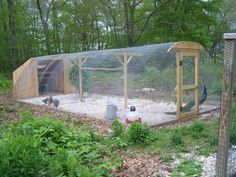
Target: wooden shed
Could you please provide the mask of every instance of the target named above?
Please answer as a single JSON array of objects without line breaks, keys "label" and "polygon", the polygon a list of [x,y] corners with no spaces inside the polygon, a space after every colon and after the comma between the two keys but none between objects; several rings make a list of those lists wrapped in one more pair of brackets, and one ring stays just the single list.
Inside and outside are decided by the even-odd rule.
[{"label": "wooden shed", "polygon": [[68,80],[67,74],[70,67],[70,63],[65,61],[65,59],[56,59],[52,57],[52,59],[49,58],[45,60],[37,60],[37,58],[32,58],[27,61],[13,72],[13,97],[19,99],[35,97],[45,94],[50,93],[61,93],[65,94],[74,92],[75,90]]}]

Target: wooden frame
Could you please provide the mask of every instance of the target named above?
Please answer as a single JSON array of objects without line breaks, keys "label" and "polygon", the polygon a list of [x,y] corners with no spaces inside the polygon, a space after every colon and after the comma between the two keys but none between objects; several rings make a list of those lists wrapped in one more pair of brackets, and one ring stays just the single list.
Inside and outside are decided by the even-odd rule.
[{"label": "wooden frame", "polygon": [[[171,47],[168,51],[169,52],[176,52],[176,81],[177,91],[176,95],[177,103],[177,107],[176,112],[177,118],[182,118],[186,117],[197,116],[199,113],[199,53],[204,51],[204,49],[200,44],[193,42],[177,42],[176,44]],[[193,58],[195,62],[194,73],[194,84],[190,85],[184,85],[183,80],[183,58],[185,57],[189,57]],[[183,113],[182,110],[183,106],[183,102],[184,92],[188,91],[189,90],[194,90],[194,104],[195,106],[193,111],[191,111]]]},{"label": "wooden frame", "polygon": [[83,75],[82,77],[83,70],[95,70],[110,71],[114,71],[123,70],[124,76],[124,108],[127,108],[128,104],[128,65],[131,60],[133,57],[134,56],[142,56],[142,54],[137,52],[117,52],[113,53],[120,62],[122,64],[123,68],[101,68],[83,67],[83,66],[89,57],[84,56],[84,58],[82,57],[79,58],[79,62],[78,67],[79,67],[79,71],[80,93],[80,100],[81,102],[84,101],[83,98]]},{"label": "wooden frame", "polygon": [[[204,49],[199,43],[193,42],[187,42],[178,42],[172,43],[166,52],[176,52],[176,74],[177,96],[177,118],[189,116],[193,116],[198,115],[199,111],[199,53],[204,51]],[[74,54],[75,57],[79,57],[79,62],[78,64],[80,76],[79,75],[80,89],[79,88],[80,96],[80,101],[83,101],[83,70],[93,70],[112,71],[116,71],[123,70],[124,76],[124,107],[127,108],[128,104],[128,66],[133,57],[138,57],[143,55],[139,52],[135,52],[134,48],[125,48],[127,49],[111,50],[108,55],[116,56],[116,59],[121,63],[122,67],[114,68],[105,68],[83,67],[88,59],[96,59],[92,50],[89,54],[85,53],[79,54],[78,53]],[[42,68],[46,66],[42,65],[37,65],[36,62],[40,57],[37,58],[28,60],[28,61],[13,72],[13,96],[18,99],[23,98],[27,98],[34,97],[39,95],[38,90],[37,72],[37,68]],[[181,64],[184,56],[190,56],[194,57],[195,63],[195,84],[191,85],[184,85],[183,80],[183,68]],[[68,54],[62,54],[59,56],[57,55],[47,56],[45,60],[63,60],[64,73],[64,93],[66,94],[75,92],[75,90],[68,80],[67,75],[69,71],[70,65],[67,61]],[[183,104],[183,93],[187,90],[195,90],[195,108],[193,112],[187,113],[182,113],[181,108]]]}]

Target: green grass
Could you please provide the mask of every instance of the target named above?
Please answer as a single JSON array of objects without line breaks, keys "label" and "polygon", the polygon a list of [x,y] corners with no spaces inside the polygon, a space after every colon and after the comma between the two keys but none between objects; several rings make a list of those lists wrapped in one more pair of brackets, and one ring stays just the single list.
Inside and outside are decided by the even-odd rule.
[{"label": "green grass", "polygon": [[180,164],[175,167],[172,172],[171,176],[174,177],[182,177],[180,176],[188,177],[197,176],[201,176],[202,170],[202,165],[197,162],[196,161],[195,159],[191,158],[185,158],[187,159],[183,159]]},{"label": "green grass", "polygon": [[219,121],[217,120],[207,122],[205,121],[195,121],[190,125],[184,125],[177,128],[162,128],[158,130],[153,130],[151,133],[151,139],[150,143],[145,146],[141,145],[136,148],[142,149],[146,149],[145,150],[150,152],[159,154],[165,162],[166,161],[171,162],[170,154],[174,155],[180,153],[190,152],[196,155],[203,155],[208,156],[212,153],[216,152],[217,148],[218,137],[218,133]]}]

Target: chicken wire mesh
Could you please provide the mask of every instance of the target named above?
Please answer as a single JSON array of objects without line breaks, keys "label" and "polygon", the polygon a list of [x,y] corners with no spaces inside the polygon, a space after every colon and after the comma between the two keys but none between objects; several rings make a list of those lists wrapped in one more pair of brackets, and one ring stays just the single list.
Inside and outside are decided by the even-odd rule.
[{"label": "chicken wire mesh", "polygon": [[[75,93],[70,95],[60,95],[56,96],[61,102],[59,107],[67,111],[83,113],[100,118],[104,118],[107,105],[112,103],[118,107],[117,115],[120,119],[124,118],[130,106],[135,106],[138,113],[143,119],[143,121],[151,125],[160,123],[176,119],[176,53],[168,51],[176,44],[176,42],[167,43],[119,49],[114,49],[65,54],[52,55],[33,58],[37,65],[38,90],[40,96],[45,97],[49,95],[54,95],[66,93]],[[220,90],[218,86],[221,81],[219,78],[220,73],[214,66],[206,53],[200,53],[200,60],[199,72],[200,80],[200,97],[203,92],[203,86],[207,87],[207,94],[209,95],[201,107],[200,112],[212,109],[219,105],[219,96]],[[193,57],[183,57],[182,66],[183,64],[183,85],[195,84],[195,63]],[[194,109],[194,91],[183,92],[184,99],[183,106],[187,105],[186,112]],[[126,104],[124,98],[126,94],[128,98],[127,103],[127,108],[123,108]],[[125,59],[127,62],[127,71],[125,68]],[[175,113],[172,115],[165,114],[169,112]],[[34,102],[40,103],[39,99]],[[125,87],[127,82],[127,93]]]},{"label": "chicken wire mesh", "polygon": [[233,58],[232,59],[234,60],[232,68],[233,69],[232,74],[232,83],[233,81],[232,88],[232,110],[229,128],[229,144],[228,155],[227,172],[227,176],[232,177],[236,177],[236,54],[236,45],[235,41],[232,41],[227,44],[232,46],[232,50],[226,52],[231,52],[233,56],[232,56]]},{"label": "chicken wire mesh", "polygon": [[235,44],[236,34],[225,34],[224,64],[224,78],[222,91],[221,110],[220,126],[219,133],[219,138],[217,158],[216,169],[216,177],[235,177],[236,175],[236,42]]}]

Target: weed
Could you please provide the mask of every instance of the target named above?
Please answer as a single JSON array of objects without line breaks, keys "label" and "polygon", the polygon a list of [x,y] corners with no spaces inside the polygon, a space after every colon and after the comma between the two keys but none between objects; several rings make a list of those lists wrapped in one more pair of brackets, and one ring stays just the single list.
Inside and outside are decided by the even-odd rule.
[{"label": "weed", "polygon": [[112,123],[112,137],[124,137],[125,133],[125,129],[121,122],[118,120],[114,120]]},{"label": "weed", "polygon": [[202,135],[203,137],[205,126],[206,125],[202,122],[198,121],[194,121],[189,127],[189,132],[190,132],[192,137],[196,139],[199,139]]},{"label": "weed", "polygon": [[112,138],[112,142],[111,140],[112,145],[110,146],[114,147],[123,148],[128,146],[127,140],[123,138],[117,137]]},{"label": "weed", "polygon": [[183,134],[182,133],[179,129],[175,129],[171,135],[171,141],[172,145],[176,146],[180,146],[184,144],[183,138]]},{"label": "weed", "polygon": [[202,170],[202,165],[197,162],[196,161],[195,159],[191,158],[185,158],[187,159],[183,159],[183,161],[173,169],[172,176],[172,177],[187,176],[201,176]]},{"label": "weed", "polygon": [[168,153],[167,153],[163,155],[162,158],[163,162],[168,163],[172,162],[173,159],[172,154]]}]

